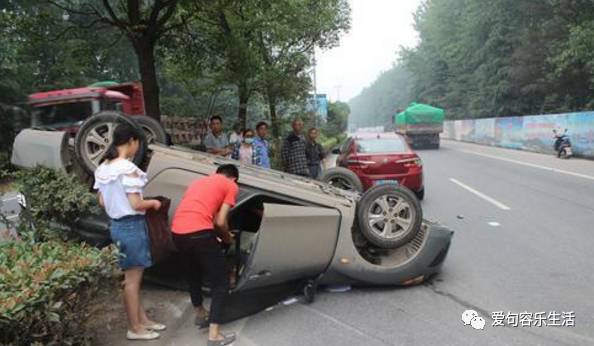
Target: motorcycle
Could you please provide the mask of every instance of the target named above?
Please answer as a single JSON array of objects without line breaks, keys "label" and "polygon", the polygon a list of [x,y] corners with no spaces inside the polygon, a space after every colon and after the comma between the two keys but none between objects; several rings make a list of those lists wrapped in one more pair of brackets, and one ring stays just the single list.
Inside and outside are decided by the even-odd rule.
[{"label": "motorcycle", "polygon": [[558,158],[568,159],[573,156],[571,141],[567,135],[567,130],[566,128],[562,134],[558,134],[557,130],[552,130],[555,135],[555,139],[554,148]]}]

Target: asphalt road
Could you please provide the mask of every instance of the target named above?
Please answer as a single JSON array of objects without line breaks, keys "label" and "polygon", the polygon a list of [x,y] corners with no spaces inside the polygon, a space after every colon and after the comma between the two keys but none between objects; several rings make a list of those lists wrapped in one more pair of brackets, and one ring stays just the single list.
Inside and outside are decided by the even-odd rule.
[{"label": "asphalt road", "polygon": [[[320,293],[313,305],[294,304],[258,314],[226,327],[239,333],[239,338],[235,345],[553,345],[594,345],[594,277],[592,273],[594,237],[594,162],[582,160],[562,161],[550,156],[446,141],[440,151],[420,151],[425,164],[426,188],[425,215],[448,225],[456,231],[454,241],[442,273],[432,283],[404,289],[355,289],[346,293]],[[511,313],[546,313],[548,322],[549,314],[568,312],[575,312],[575,327],[534,326],[528,327],[493,327],[492,312]],[[487,322],[483,331],[462,324],[461,313],[468,309],[476,310]],[[172,345],[190,344],[197,332],[189,325],[166,343]]]}]

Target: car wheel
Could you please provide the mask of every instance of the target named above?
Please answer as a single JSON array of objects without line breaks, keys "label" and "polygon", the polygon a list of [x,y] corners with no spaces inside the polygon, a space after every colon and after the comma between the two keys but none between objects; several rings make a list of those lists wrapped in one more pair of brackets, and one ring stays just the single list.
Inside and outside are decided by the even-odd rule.
[{"label": "car wheel", "polygon": [[113,139],[113,132],[116,126],[120,124],[125,124],[130,125],[139,130],[142,136],[139,149],[134,159],[135,164],[140,165],[143,161],[146,150],[146,143],[143,132],[136,122],[125,116],[117,112],[109,111],[104,111],[96,114],[84,121],[77,133],[75,139],[75,154],[82,167],[91,175],[99,165]]},{"label": "car wheel", "polygon": [[415,193],[415,194],[420,201],[422,201],[423,200],[425,195],[425,191],[424,186],[423,188]]},{"label": "car wheel", "polygon": [[167,142],[167,134],[161,124],[156,120],[150,117],[146,116],[133,116],[132,119],[134,119],[143,130],[145,134],[147,144],[151,144],[155,142],[166,144]]},{"label": "car wheel", "polygon": [[357,175],[353,172],[345,168],[340,167],[336,167],[327,170],[322,173],[320,180],[333,186],[344,190],[356,192],[363,192],[363,186],[360,180]]},{"label": "car wheel", "polygon": [[413,193],[405,187],[389,185],[380,185],[372,188],[365,193],[359,201],[357,213],[359,228],[367,240],[374,245],[381,248],[390,249],[396,248],[405,244],[412,240],[417,234],[420,229],[422,222],[422,209],[419,201]]}]

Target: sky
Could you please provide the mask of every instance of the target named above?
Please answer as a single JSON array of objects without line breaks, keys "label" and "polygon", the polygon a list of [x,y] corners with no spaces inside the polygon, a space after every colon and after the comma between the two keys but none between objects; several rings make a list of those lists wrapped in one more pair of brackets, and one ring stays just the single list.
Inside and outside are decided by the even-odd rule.
[{"label": "sky", "polygon": [[351,30],[341,38],[340,46],[326,51],[317,51],[317,93],[326,93],[331,101],[339,100],[346,102],[360,93],[362,89],[369,85],[378,77],[381,72],[389,69],[397,57],[397,52],[400,46],[413,47],[419,38],[413,28],[413,13],[420,4],[422,0],[350,0],[352,13]]}]

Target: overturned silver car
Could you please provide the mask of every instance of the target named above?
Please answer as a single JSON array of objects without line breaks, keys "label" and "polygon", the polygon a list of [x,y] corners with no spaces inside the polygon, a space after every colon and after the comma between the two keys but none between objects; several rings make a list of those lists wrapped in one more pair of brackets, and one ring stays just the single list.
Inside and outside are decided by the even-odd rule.
[{"label": "overturned silver car", "polygon": [[[180,147],[151,144],[145,158],[149,181],[145,191],[146,196],[165,196],[172,200],[171,215],[175,209],[190,182],[202,176],[212,174],[219,164],[234,163],[240,167],[240,192],[237,204],[232,211],[230,224],[235,231],[237,243],[229,255],[238,267],[236,284],[231,293],[226,309],[229,321],[264,308],[298,291],[303,292],[308,300],[313,300],[317,284],[379,285],[409,285],[421,283],[439,271],[447,255],[454,232],[444,226],[423,219],[420,203],[410,191],[393,185],[378,185],[361,195],[341,190],[326,184],[272,170],[240,165],[236,162]],[[21,132],[15,141],[13,163],[22,167],[30,167],[40,164],[58,169],[73,169],[74,161],[68,153],[67,133],[40,131],[28,129]],[[72,227],[93,243],[103,245],[109,243],[108,218],[95,216],[77,220]],[[168,260],[156,266],[153,272],[175,284],[181,280],[177,273],[177,259],[172,255]],[[31,155],[42,151],[43,155]]]}]

